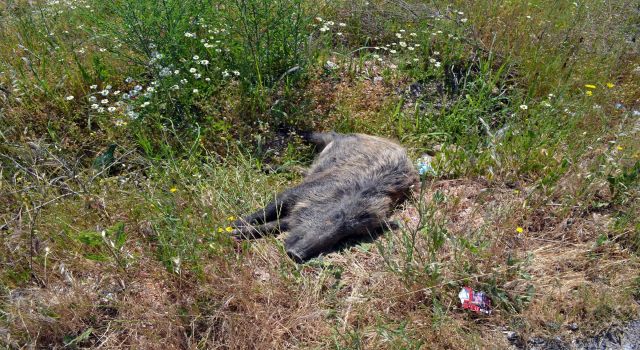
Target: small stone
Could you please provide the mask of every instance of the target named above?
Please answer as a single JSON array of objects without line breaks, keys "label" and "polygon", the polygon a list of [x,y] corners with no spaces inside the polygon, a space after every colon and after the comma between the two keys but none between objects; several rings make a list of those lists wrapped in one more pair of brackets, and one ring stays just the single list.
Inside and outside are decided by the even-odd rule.
[{"label": "small stone", "polygon": [[339,68],[339,66],[335,63],[331,61],[327,60],[324,66],[325,69],[330,70],[335,70]]}]

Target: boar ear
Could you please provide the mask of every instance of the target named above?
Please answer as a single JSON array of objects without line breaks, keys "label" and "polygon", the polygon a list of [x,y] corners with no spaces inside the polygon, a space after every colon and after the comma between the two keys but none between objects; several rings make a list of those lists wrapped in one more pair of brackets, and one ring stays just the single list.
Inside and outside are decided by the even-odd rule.
[{"label": "boar ear", "polygon": [[334,132],[321,133],[313,132],[306,132],[301,134],[302,138],[306,141],[315,145],[318,151],[320,151],[327,145],[334,140],[340,135]]}]

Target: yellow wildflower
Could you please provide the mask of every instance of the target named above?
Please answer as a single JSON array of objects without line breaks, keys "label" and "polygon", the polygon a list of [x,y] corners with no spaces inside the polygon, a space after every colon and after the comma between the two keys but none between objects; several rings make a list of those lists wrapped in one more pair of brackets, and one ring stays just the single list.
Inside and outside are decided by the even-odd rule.
[{"label": "yellow wildflower", "polygon": [[517,227],[516,230],[518,233],[523,233],[523,231],[524,231],[522,227]]},{"label": "yellow wildflower", "polygon": [[225,231],[221,228],[218,228],[217,232],[220,233],[224,232]]},{"label": "yellow wildflower", "polygon": [[172,187],[170,190],[171,193],[173,193],[177,192],[177,188],[176,187]]},{"label": "yellow wildflower", "polygon": [[588,84],[584,85],[586,88],[591,89],[596,89],[597,87],[595,85],[591,84]]},{"label": "yellow wildflower", "polygon": [[230,221],[234,221],[236,218],[233,216],[229,216],[227,219]]},{"label": "yellow wildflower", "polygon": [[232,232],[233,230],[233,228],[229,226],[228,226],[224,229],[228,232]]},{"label": "yellow wildflower", "polygon": [[622,151],[624,148],[621,146],[617,146],[617,150]]},{"label": "yellow wildflower", "polygon": [[588,96],[592,96],[593,94],[593,92],[589,90],[587,91],[586,92],[587,97]]},{"label": "yellow wildflower", "polygon": [[605,84],[607,85],[606,86],[609,88],[613,88],[615,85],[613,83],[609,82]]}]

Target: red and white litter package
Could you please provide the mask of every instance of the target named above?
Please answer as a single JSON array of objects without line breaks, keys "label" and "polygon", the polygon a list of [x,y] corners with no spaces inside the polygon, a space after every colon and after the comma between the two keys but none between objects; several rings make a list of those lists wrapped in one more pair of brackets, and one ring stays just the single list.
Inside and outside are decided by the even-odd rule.
[{"label": "red and white litter package", "polygon": [[491,307],[491,301],[485,293],[481,291],[475,291],[469,287],[465,286],[459,293],[459,297],[461,301],[462,308],[471,310],[477,313],[481,313],[489,315],[492,312]]}]

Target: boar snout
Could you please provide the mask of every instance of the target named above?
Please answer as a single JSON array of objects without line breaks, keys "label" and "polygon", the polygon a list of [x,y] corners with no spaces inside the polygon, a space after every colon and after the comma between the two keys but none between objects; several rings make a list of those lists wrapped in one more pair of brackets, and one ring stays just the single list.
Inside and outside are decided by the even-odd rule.
[{"label": "boar snout", "polygon": [[345,237],[340,234],[340,230],[332,229],[327,229],[323,231],[315,230],[311,232],[304,233],[299,231],[297,232],[290,232],[289,236],[285,239],[285,248],[286,252],[290,258],[299,263],[309,260],[328,250]]}]

